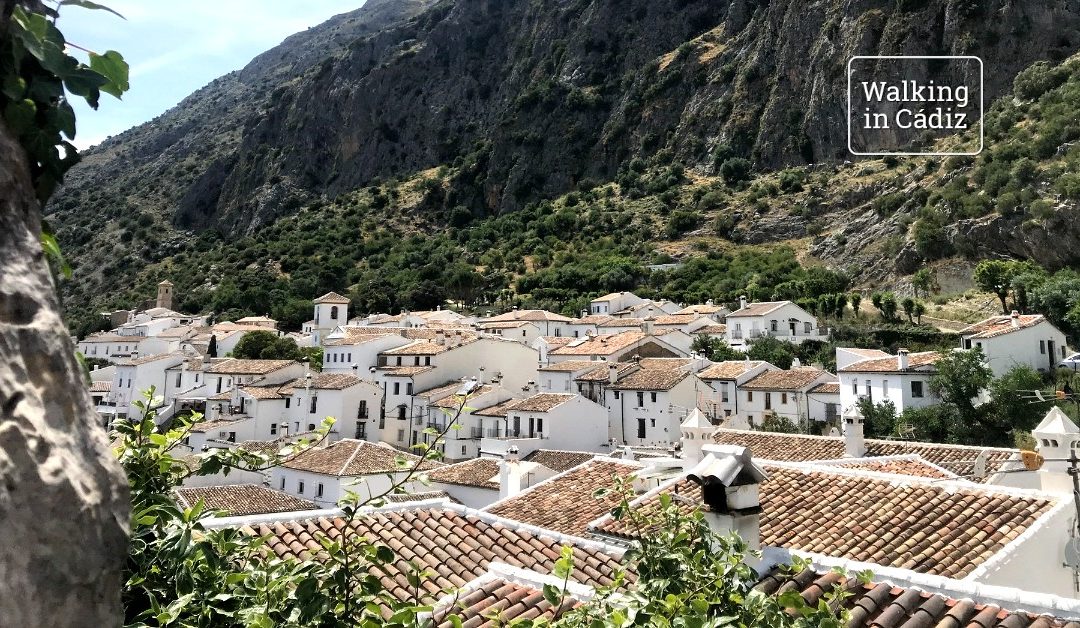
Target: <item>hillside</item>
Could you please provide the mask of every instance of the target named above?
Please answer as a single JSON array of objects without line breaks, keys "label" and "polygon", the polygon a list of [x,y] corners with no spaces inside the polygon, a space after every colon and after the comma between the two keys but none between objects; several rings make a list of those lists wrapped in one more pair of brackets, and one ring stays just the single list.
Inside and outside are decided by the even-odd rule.
[{"label": "hillside", "polygon": [[[441,294],[467,300],[524,299],[572,312],[589,292],[641,287],[671,298],[731,298],[742,290],[770,297],[778,285],[804,278],[799,265],[819,262],[851,273],[859,285],[893,284],[922,264],[941,258],[942,271],[965,275],[972,259],[990,256],[1028,257],[1052,269],[1076,264],[1077,74],[1075,62],[1053,69],[1039,61],[1060,62],[1080,48],[1080,15],[1055,2],[874,1],[813,3],[686,0],[617,2],[613,0],[453,2],[375,0],[295,37],[204,88],[161,117],[93,149],[52,203],[50,217],[76,266],[76,278],[63,287],[71,319],[85,325],[99,308],[121,306],[165,276],[175,281],[191,308],[254,311],[292,320],[286,311],[325,287],[353,286],[367,308],[418,307]],[[843,66],[851,54],[979,54],[986,65],[988,150],[979,157],[846,162]],[[721,175],[724,162],[749,159],[751,180]],[[648,275],[643,263],[689,261],[677,272]]]}]

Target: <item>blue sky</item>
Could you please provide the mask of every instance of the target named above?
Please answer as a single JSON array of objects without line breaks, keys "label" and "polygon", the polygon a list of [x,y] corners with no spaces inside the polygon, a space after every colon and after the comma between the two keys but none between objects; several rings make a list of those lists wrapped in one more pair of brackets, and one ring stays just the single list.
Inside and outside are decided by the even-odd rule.
[{"label": "blue sky", "polygon": [[359,8],[365,0],[182,0],[175,2],[160,0],[96,0],[125,15],[126,21],[102,11],[90,11],[76,7],[64,7],[58,25],[68,41],[99,53],[112,48],[122,53],[130,66],[130,91],[119,101],[103,93],[99,109],[95,112],[79,99],[74,102],[77,118],[76,146],[84,148],[161,114],[192,92],[219,76],[242,67],[255,56],[279,43],[289,35],[320,23],[334,15]]}]

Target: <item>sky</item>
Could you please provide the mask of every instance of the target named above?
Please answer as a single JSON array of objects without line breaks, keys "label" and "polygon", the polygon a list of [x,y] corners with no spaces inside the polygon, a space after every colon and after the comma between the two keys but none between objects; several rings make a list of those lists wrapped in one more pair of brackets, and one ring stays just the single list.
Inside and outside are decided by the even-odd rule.
[{"label": "sky", "polygon": [[77,97],[73,102],[77,120],[76,147],[83,149],[159,115],[193,92],[221,75],[242,68],[254,57],[279,43],[288,36],[318,24],[332,16],[359,8],[365,0],[181,0],[177,2],[162,0],[96,0],[123,14],[125,20],[103,11],[91,11],[73,6],[63,7],[58,25],[68,42],[99,53],[112,49],[121,52],[130,67],[130,88],[121,101],[102,93],[99,109],[95,112]]}]

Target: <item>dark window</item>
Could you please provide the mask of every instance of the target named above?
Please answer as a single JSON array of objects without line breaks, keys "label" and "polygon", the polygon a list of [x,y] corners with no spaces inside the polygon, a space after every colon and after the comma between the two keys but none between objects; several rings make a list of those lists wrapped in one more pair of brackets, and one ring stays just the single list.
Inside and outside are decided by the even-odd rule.
[{"label": "dark window", "polygon": [[275,423],[271,423],[270,428],[270,435],[276,435],[278,430],[278,425]]},{"label": "dark window", "polygon": [[317,486],[316,497],[323,497],[324,487],[322,483],[318,483]]},{"label": "dark window", "polygon": [[178,389],[181,385],[182,379],[182,373],[177,373],[175,381],[175,385]]},{"label": "dark window", "polygon": [[787,405],[788,401],[788,396],[786,392],[785,393],[781,393],[781,404]]},{"label": "dark window", "polygon": [[307,427],[308,431],[314,431],[316,427],[317,426],[313,423],[309,423]]},{"label": "dark window", "polygon": [[644,405],[644,392],[637,392],[637,407],[643,407]]},{"label": "dark window", "polygon": [[286,408],[290,408],[291,404],[291,397],[286,397],[285,400],[285,406]]},{"label": "dark window", "polygon": [[657,401],[657,393],[655,392],[651,392],[650,395],[650,399],[652,403],[656,403]]},{"label": "dark window", "polygon": [[398,356],[396,359],[396,364],[397,366],[401,366],[402,364],[402,357]]},{"label": "dark window", "polygon": [[615,392],[614,390],[614,398],[616,399],[620,399],[620,391],[616,390]]},{"label": "dark window", "polygon": [[1046,352],[1046,344],[1044,340],[1040,340],[1039,342],[1040,354],[1045,354]]},{"label": "dark window", "polygon": [[748,402],[752,402],[753,400],[753,391],[747,391],[747,400]]},{"label": "dark window", "polygon": [[923,389],[923,381],[911,381],[911,394],[913,398],[921,398],[924,396]]},{"label": "dark window", "polygon": [[644,439],[646,436],[646,424],[645,419],[639,417],[638,422],[637,438]]},{"label": "dark window", "polygon": [[236,432],[229,432],[227,441],[231,442],[236,442]]},{"label": "dark window", "polygon": [[543,418],[538,418],[537,421],[537,432],[541,434],[543,434]]},{"label": "dark window", "polygon": [[367,400],[361,400],[359,403],[358,418],[364,419],[368,417]]},{"label": "dark window", "polygon": [[420,356],[415,356],[414,359],[414,366],[419,366],[420,364]]},{"label": "dark window", "polygon": [[398,419],[401,420],[405,420],[406,416],[406,406],[404,405],[399,405],[398,408]]},{"label": "dark window", "polygon": [[338,317],[338,306],[332,306],[330,312],[330,318],[335,321]]},{"label": "dark window", "polygon": [[283,492],[285,489],[285,485],[286,481],[284,477],[281,478],[280,487]]},{"label": "dark window", "polygon": [[413,383],[409,381],[406,385],[406,394],[408,395],[412,395],[413,393]]},{"label": "dark window", "polygon": [[429,356],[425,356],[425,366],[430,366],[431,362],[431,357]]},{"label": "dark window", "polygon": [[317,409],[317,398],[316,396],[312,396],[310,400],[310,406],[309,413],[316,413]]},{"label": "dark window", "polygon": [[298,494],[303,494],[304,492],[304,482],[302,481],[298,481]]},{"label": "dark window", "polygon": [[765,409],[767,410],[772,408],[771,397],[771,392],[766,392],[765,395]]}]

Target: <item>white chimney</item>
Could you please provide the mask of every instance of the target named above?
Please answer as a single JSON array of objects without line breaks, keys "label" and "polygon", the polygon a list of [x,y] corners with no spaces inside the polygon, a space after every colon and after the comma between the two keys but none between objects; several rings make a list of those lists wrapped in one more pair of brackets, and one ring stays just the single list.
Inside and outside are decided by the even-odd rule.
[{"label": "white chimney", "polygon": [[897,366],[899,371],[907,371],[909,364],[909,353],[908,349],[904,348],[899,348],[897,356]]},{"label": "white chimney", "polygon": [[479,373],[477,381],[481,385],[485,383],[485,378],[484,374],[485,372],[485,367],[480,365],[479,369]]},{"label": "white chimney", "polygon": [[580,317],[582,318],[586,318],[584,317],[588,316],[588,311],[586,310],[581,310],[580,313]]},{"label": "white chimney", "polygon": [[613,363],[609,365],[608,384],[616,384],[618,377],[618,369],[617,365]]},{"label": "white chimney", "polygon": [[1020,321],[1019,314],[1017,310],[1012,310],[1010,315],[1011,319],[1011,324],[1013,328],[1020,328]]},{"label": "white chimney", "polygon": [[741,309],[745,308],[747,304],[747,300],[745,296],[741,296],[739,297],[739,301],[740,309]]},{"label": "white chimney", "polygon": [[846,410],[842,416],[843,428],[845,447],[845,456],[853,458],[861,458],[865,456],[866,450],[864,434],[864,418],[857,405],[853,405]]},{"label": "white chimney", "polygon": [[446,346],[446,335],[444,330],[440,329],[436,331],[435,338],[436,344],[440,346]]},{"label": "white chimney", "polygon": [[754,463],[749,449],[741,446],[709,444],[702,447],[703,459],[687,474],[687,478],[701,487],[703,502],[703,513],[711,531],[724,535],[734,531],[754,550],[760,549],[760,483],[768,477],[764,470]]},{"label": "white chimney", "polygon": [[705,303],[706,306],[713,306],[714,304],[713,300],[712,299],[708,299]]},{"label": "white chimney", "polygon": [[628,461],[632,461],[636,458],[632,447],[628,445],[624,445],[621,450],[622,452],[622,459]]},{"label": "white chimney", "polygon": [[517,495],[521,489],[521,480],[520,467],[518,461],[518,449],[512,445],[499,463],[499,476],[500,500]]},{"label": "white chimney", "polygon": [[791,368],[797,368],[802,366],[801,361],[798,357],[794,357],[791,364]]},{"label": "white chimney", "polygon": [[645,335],[650,335],[650,336],[654,334],[654,325],[655,319],[651,316],[650,316],[643,319],[642,326],[642,330]]},{"label": "white chimney", "polygon": [[680,438],[683,462],[683,468],[688,470],[697,466],[704,458],[703,448],[707,445],[714,442],[711,437],[717,429],[699,409],[694,408],[680,424]]}]

